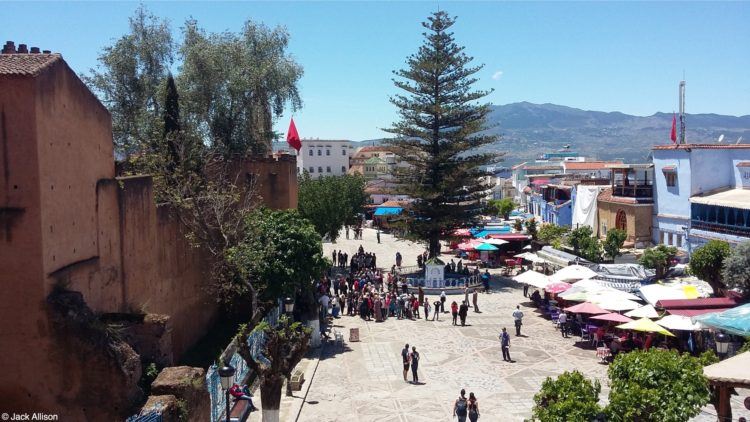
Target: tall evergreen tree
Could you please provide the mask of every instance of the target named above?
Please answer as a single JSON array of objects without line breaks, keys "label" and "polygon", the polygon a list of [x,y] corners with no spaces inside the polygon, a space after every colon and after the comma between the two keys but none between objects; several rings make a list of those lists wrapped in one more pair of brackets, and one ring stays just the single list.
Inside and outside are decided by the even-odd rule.
[{"label": "tall evergreen tree", "polygon": [[169,166],[173,170],[175,164],[180,161],[178,149],[176,143],[180,132],[179,97],[173,76],[170,72],[167,79],[163,115],[164,129],[163,138],[167,145],[171,163]]},{"label": "tall evergreen tree", "polygon": [[492,91],[473,90],[472,86],[477,80],[474,75],[484,66],[469,66],[472,60],[455,41],[452,32],[447,32],[456,20],[443,11],[433,13],[423,25],[427,30],[424,34],[425,38],[417,53],[408,57],[406,69],[395,71],[394,84],[406,93],[393,96],[390,100],[398,109],[400,119],[387,131],[397,136],[389,143],[396,154],[410,166],[397,169],[395,175],[402,191],[415,199],[413,206],[415,216],[410,223],[412,232],[428,243],[430,257],[440,254],[440,239],[455,227],[471,221],[481,210],[479,202],[489,188],[480,178],[485,174],[480,167],[491,162],[497,155],[480,152],[479,148],[497,140],[496,136],[482,133],[489,107],[478,102]]}]

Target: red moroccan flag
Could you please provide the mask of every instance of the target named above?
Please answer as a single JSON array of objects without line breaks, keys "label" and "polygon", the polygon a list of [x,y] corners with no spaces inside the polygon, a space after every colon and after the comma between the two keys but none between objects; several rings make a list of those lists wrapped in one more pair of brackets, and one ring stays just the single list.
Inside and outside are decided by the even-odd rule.
[{"label": "red moroccan flag", "polygon": [[670,139],[674,142],[672,143],[676,143],[677,138],[676,125],[676,116],[673,112],[673,121],[671,130]]},{"label": "red moroccan flag", "polygon": [[287,141],[290,146],[299,152],[301,146],[301,141],[298,134],[293,118],[292,118],[290,122],[289,128],[287,134]]}]

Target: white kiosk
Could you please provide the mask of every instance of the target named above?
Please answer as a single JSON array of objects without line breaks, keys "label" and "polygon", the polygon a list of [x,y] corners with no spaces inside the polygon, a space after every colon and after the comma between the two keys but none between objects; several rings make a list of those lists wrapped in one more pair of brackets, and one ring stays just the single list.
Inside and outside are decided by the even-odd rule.
[{"label": "white kiosk", "polygon": [[445,263],[440,260],[436,258],[433,258],[428,260],[425,264],[425,283],[426,287],[441,288],[445,286]]}]

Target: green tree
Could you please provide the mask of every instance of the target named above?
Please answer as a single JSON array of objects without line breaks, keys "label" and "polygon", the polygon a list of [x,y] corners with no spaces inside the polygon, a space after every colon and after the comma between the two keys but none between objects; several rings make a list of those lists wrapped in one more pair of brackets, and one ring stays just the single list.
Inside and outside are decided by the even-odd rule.
[{"label": "green tree", "polygon": [[593,232],[592,227],[584,225],[575,229],[573,229],[567,237],[568,243],[573,249],[575,254],[577,254],[588,245],[593,236]]},{"label": "green tree", "polygon": [[129,32],[115,41],[113,45],[107,46],[99,56],[97,68],[90,70],[90,75],[82,77],[109,110],[112,117],[113,139],[117,153],[128,155],[134,152],[142,152],[149,149],[162,132],[161,125],[163,103],[160,96],[174,58],[174,46],[168,21],[157,17],[150,13],[142,4],[129,19]]},{"label": "green tree", "polygon": [[692,254],[690,258],[690,272],[708,283],[712,287],[713,291],[716,296],[723,296],[726,289],[726,286],[722,280],[722,272],[724,260],[730,255],[731,251],[729,244],[726,242],[716,240],[712,240],[704,245],[696,249]]},{"label": "green tree", "polygon": [[603,248],[607,255],[614,260],[616,257],[621,255],[620,250],[624,243],[627,238],[627,234],[624,230],[616,229],[610,229],[607,233],[605,240],[603,243]]},{"label": "green tree", "polygon": [[655,247],[646,249],[639,261],[639,263],[647,268],[655,269],[657,279],[663,278],[666,271],[670,266],[672,259],[676,256],[677,248],[664,245],[658,245]]},{"label": "green tree", "polygon": [[321,236],[327,236],[331,241],[335,242],[343,225],[348,224],[354,224],[357,217],[362,211],[367,199],[365,191],[365,179],[359,175],[330,176],[313,179],[306,172],[299,184],[298,207],[302,216],[310,221]]},{"label": "green tree", "polygon": [[300,216],[296,210],[274,211],[259,207],[247,215],[243,229],[244,235],[238,245],[227,250],[227,260],[236,271],[236,282],[239,289],[247,289],[251,284],[258,293],[257,299],[272,306],[277,299],[303,292],[312,291],[313,282],[323,274],[327,264],[323,257],[321,239],[311,223]]},{"label": "green tree", "polygon": [[495,215],[502,217],[506,220],[510,219],[510,214],[518,205],[510,198],[504,198],[497,200],[489,200],[487,207],[490,212]]},{"label": "green tree", "polygon": [[525,221],[524,224],[526,231],[526,233],[534,240],[538,240],[537,223],[534,217]]},{"label": "green tree", "polygon": [[[260,377],[261,405],[263,415],[262,420],[268,422],[278,422],[282,387],[285,378],[287,382],[287,395],[291,395],[291,376],[294,369],[307,352],[312,333],[310,329],[298,322],[293,323],[285,316],[281,316],[278,324],[275,328],[263,321],[252,330],[246,325],[241,326],[235,339],[239,354],[251,369]],[[259,354],[254,353],[248,344],[248,340],[252,332],[261,332],[265,338]]]},{"label": "green tree", "polygon": [[479,178],[484,175],[480,166],[491,163],[497,155],[479,152],[481,147],[496,141],[497,137],[484,132],[486,119],[490,110],[487,104],[478,104],[490,91],[476,91],[471,88],[477,80],[474,76],[483,66],[469,66],[472,60],[456,42],[450,29],[456,20],[443,11],[433,13],[423,25],[426,30],[423,44],[415,54],[407,57],[407,69],[395,71],[394,85],[406,93],[393,96],[390,100],[398,109],[400,120],[387,130],[397,137],[389,142],[395,153],[409,166],[395,170],[395,176],[401,190],[416,200],[411,206],[416,218],[410,220],[412,232],[428,243],[429,257],[440,255],[440,241],[457,227],[467,224],[481,212],[480,202],[490,187]]},{"label": "green tree", "polygon": [[601,387],[598,379],[593,382],[585,378],[579,371],[568,372],[566,371],[555,379],[549,377],[544,381],[540,390],[534,397],[533,419],[543,422],[593,421],[603,410],[598,404]]},{"label": "green tree", "polygon": [[750,240],[740,244],[733,249],[728,257],[724,260],[723,273],[724,281],[729,287],[740,289],[745,297],[750,297]]},{"label": "green tree", "polygon": [[540,227],[538,231],[538,240],[543,243],[550,245],[559,241],[569,233],[570,229],[566,227],[560,226],[553,224],[545,224]]},{"label": "green tree", "polygon": [[303,73],[303,69],[288,53],[289,33],[282,27],[271,28],[248,19],[240,32],[206,33],[194,19],[188,19],[183,28],[184,41],[179,50],[183,61],[178,83],[183,93],[185,109],[192,125],[199,130],[207,143],[227,156],[243,156],[249,153],[268,153],[274,135],[272,128],[273,121],[283,113],[286,104],[290,104],[293,111],[302,106],[297,84]]},{"label": "green tree", "polygon": [[523,221],[520,219],[516,219],[513,224],[513,227],[515,231],[520,233],[523,229]]},{"label": "green tree", "polygon": [[679,422],[688,420],[700,413],[701,408],[709,402],[710,394],[708,382],[703,374],[703,367],[700,360],[686,354],[682,355],[674,351],[652,349],[648,351],[636,351],[618,355],[608,371],[611,389],[609,397],[610,402],[606,409],[609,421],[670,421]]}]

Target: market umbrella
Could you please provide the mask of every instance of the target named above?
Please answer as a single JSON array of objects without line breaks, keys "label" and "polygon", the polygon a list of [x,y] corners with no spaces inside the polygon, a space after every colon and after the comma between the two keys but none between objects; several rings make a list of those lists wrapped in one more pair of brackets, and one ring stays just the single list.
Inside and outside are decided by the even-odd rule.
[{"label": "market umbrella", "polygon": [[750,336],[750,304],[746,304],[725,311],[720,313],[710,313],[693,317],[692,320],[702,323],[704,325],[725,331],[732,334],[743,336]]},{"label": "market umbrella", "polygon": [[455,236],[462,237],[466,237],[471,236],[471,233],[469,229],[461,228],[463,229],[457,229],[453,231],[453,235]]},{"label": "market umbrella", "polygon": [[553,282],[544,287],[544,288],[547,292],[555,294],[564,292],[572,287],[572,285],[568,283],[564,282]]},{"label": "market umbrella", "polygon": [[549,278],[545,275],[535,271],[526,271],[516,276],[512,279],[523,284],[527,284],[535,287],[543,289],[550,283]]},{"label": "market umbrella", "polygon": [[693,323],[690,317],[679,315],[668,315],[655,322],[665,328],[672,330],[691,331],[697,331],[703,328],[702,324],[698,322]]},{"label": "market umbrella", "polygon": [[629,330],[645,332],[652,332],[662,334],[669,336],[675,336],[663,327],[657,324],[650,319],[646,318],[642,318],[637,320],[617,326],[617,328],[625,330]]},{"label": "market umbrella", "polygon": [[481,243],[483,242],[479,241],[473,239],[471,240],[465,241],[458,245],[458,248],[461,250],[467,251],[471,250],[475,250],[476,246],[483,244]]},{"label": "market umbrella", "polygon": [[584,302],[577,305],[570,307],[564,309],[564,311],[573,313],[590,314],[605,314],[609,313],[609,312],[601,308],[595,304],[588,302]]},{"label": "market umbrella", "polygon": [[590,295],[587,300],[588,301],[598,305],[602,308],[611,311],[618,311],[633,310],[641,306],[633,301],[608,292],[601,292],[601,293]]},{"label": "market umbrella", "polygon": [[497,247],[491,244],[486,243],[482,243],[474,248],[475,250],[480,251],[497,251],[498,249]]},{"label": "market umbrella", "polygon": [[599,320],[615,322],[625,323],[633,321],[632,319],[618,313],[611,313],[599,315],[593,316],[590,318]]},{"label": "market umbrella", "polygon": [[625,313],[626,316],[634,318],[658,318],[659,315],[653,306],[649,304]]},{"label": "market umbrella", "polygon": [[524,252],[513,256],[519,258],[521,258],[530,261],[534,263],[540,262],[544,262],[544,260],[536,255],[536,254],[528,252]]},{"label": "market umbrella", "polygon": [[570,265],[572,266],[565,267],[555,273],[550,277],[554,281],[562,281],[579,280],[588,279],[597,276],[598,274],[592,270],[587,267],[580,265]]},{"label": "market umbrella", "polygon": [[484,240],[483,243],[488,244],[499,246],[499,245],[503,245],[508,243],[510,242],[500,239],[486,239],[488,240]]}]

